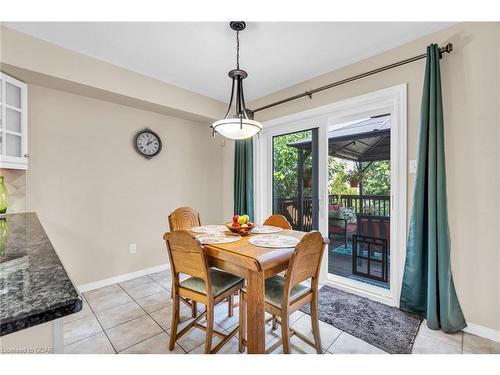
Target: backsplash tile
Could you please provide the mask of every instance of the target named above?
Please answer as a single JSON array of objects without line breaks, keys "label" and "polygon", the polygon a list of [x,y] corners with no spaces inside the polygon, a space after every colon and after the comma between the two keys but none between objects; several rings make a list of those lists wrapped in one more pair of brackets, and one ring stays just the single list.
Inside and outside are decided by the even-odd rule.
[{"label": "backsplash tile", "polygon": [[9,204],[8,208],[7,213],[20,213],[26,211],[26,171],[22,170],[10,169],[4,169],[0,168],[0,175],[4,176],[9,195]]}]

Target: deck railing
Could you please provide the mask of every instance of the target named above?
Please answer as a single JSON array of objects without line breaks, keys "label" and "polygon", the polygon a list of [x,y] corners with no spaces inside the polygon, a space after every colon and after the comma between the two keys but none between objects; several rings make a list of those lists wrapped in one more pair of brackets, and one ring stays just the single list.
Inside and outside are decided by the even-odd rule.
[{"label": "deck railing", "polygon": [[[301,199],[298,197],[290,198],[276,198],[273,213],[284,215],[292,225],[293,229],[297,230],[308,231],[312,230],[312,201],[311,197],[305,197]],[[378,195],[364,195],[362,199],[357,195],[329,195],[329,205],[340,203],[344,207],[352,208],[357,213],[379,216],[390,216],[390,196]]]},{"label": "deck railing", "polygon": [[363,195],[362,200],[359,195],[329,195],[329,204],[341,203],[343,207],[353,208],[356,213],[358,213],[380,216],[390,216],[390,196],[386,195]]},{"label": "deck railing", "polygon": [[[291,198],[277,198],[274,203],[274,208],[273,213],[285,216],[292,226],[293,230],[312,231],[312,201],[311,197],[304,197],[302,200],[297,197]],[[300,208],[302,202],[302,210]]]}]

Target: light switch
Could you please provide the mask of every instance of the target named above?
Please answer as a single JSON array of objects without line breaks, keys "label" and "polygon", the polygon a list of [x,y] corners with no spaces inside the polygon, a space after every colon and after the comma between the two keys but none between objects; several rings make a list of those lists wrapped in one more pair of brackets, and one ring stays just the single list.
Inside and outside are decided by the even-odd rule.
[{"label": "light switch", "polygon": [[416,160],[409,160],[409,162],[408,169],[410,174],[414,174],[416,173],[417,165]]},{"label": "light switch", "polygon": [[130,254],[135,254],[137,249],[136,245],[135,243],[131,243],[130,245],[129,243],[129,250]]}]

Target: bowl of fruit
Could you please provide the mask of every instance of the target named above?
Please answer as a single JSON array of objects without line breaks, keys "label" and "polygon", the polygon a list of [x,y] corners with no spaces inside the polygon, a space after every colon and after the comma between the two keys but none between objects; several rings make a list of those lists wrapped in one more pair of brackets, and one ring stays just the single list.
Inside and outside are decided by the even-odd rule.
[{"label": "bowl of fruit", "polygon": [[226,227],[232,232],[238,234],[242,236],[246,236],[250,234],[251,230],[255,227],[255,224],[249,221],[249,216],[247,215],[235,215],[233,218],[232,222],[226,223]]}]

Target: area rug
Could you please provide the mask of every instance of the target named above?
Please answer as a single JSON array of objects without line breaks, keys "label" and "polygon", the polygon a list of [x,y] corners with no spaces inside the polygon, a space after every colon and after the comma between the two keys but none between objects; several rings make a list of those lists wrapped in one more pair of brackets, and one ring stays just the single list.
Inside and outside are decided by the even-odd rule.
[{"label": "area rug", "polygon": [[[318,305],[319,313],[319,319],[327,323],[391,354],[410,354],[422,319],[416,316],[392,307],[327,286],[323,286],[319,291]],[[310,315],[310,308],[308,304],[300,310]]]}]

